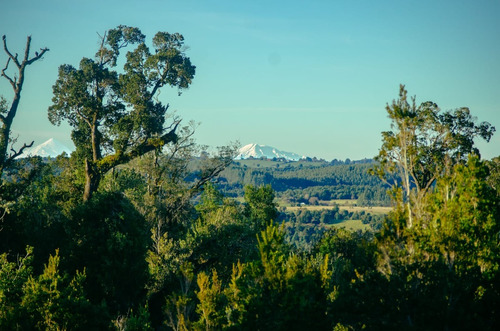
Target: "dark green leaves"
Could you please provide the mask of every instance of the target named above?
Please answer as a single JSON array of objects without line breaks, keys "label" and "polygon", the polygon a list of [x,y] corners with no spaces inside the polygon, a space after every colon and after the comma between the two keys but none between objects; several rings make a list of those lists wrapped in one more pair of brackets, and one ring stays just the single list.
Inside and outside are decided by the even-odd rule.
[{"label": "dark green leaves", "polygon": [[[101,39],[101,44],[95,59],[83,58],[78,69],[68,65],[60,66],[58,79],[53,87],[53,105],[48,108],[49,120],[57,126],[64,119],[73,127],[72,137],[78,151],[83,151],[86,159],[86,180],[84,200],[89,199],[93,192],[98,188],[101,176],[110,169],[152,150],[176,140],[175,129],[179,122],[173,123],[171,131],[165,133],[164,123],[168,105],[163,105],[157,97],[161,87],[168,85],[182,89],[188,88],[195,73],[195,68],[185,54],[182,35],[160,32],[154,37],[155,55],[151,53],[145,42],[145,37],[138,28],[121,25],[114,29],[107,31]],[[122,71],[115,70],[121,49],[137,45],[127,52]],[[153,145],[152,141],[161,141]]]},{"label": "dark green leaves", "polygon": [[[101,63],[109,63],[112,67],[116,66],[116,62],[119,55],[119,50],[130,45],[144,43],[145,37],[142,33],[138,28],[121,25],[114,29],[109,30],[103,39],[101,48],[100,48],[95,57],[101,59]],[[105,45],[109,45],[110,49],[105,47]]]}]

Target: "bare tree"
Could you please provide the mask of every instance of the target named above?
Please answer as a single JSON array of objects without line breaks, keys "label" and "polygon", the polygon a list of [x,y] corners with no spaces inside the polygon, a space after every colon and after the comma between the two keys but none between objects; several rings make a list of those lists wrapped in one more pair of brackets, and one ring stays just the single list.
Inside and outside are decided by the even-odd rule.
[{"label": "bare tree", "polygon": [[[0,177],[4,169],[17,157],[23,153],[24,149],[32,146],[33,142],[23,145],[20,149],[16,150],[12,148],[8,152],[8,147],[11,142],[10,133],[12,124],[17,112],[20,100],[25,77],[25,73],[26,67],[41,59],[45,53],[50,50],[47,48],[43,48],[36,52],[34,56],[30,56],[31,36],[28,35],[24,55],[20,61],[17,53],[13,54],[9,49],[7,45],[7,38],[3,34],[3,49],[7,56],[7,60],[5,65],[1,71],[1,76],[9,82],[15,94],[9,107],[7,100],[0,96]],[[18,72],[13,75],[9,74],[8,70],[11,63],[16,67]]]}]

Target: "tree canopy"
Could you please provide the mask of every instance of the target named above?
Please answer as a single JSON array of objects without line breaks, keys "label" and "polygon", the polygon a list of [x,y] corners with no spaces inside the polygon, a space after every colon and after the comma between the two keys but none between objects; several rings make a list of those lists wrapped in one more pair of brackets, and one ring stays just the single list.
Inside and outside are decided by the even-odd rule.
[{"label": "tree canopy", "polygon": [[407,92],[404,85],[400,85],[399,98],[385,108],[391,121],[391,131],[382,132],[382,146],[376,159],[379,163],[373,168],[373,172],[395,189],[394,194],[401,194],[401,199],[397,200],[406,203],[408,215],[408,226],[412,227],[414,218],[420,216],[422,199],[438,178],[450,172],[456,164],[465,162],[471,153],[479,154],[479,150],[475,146],[475,141],[479,138],[489,141],[495,131],[495,127],[486,122],[476,123],[477,119],[471,115],[470,110],[464,107],[451,111],[441,112],[440,108],[432,101],[424,102],[417,106],[415,97],[408,100]]},{"label": "tree canopy", "polygon": [[[176,130],[180,121],[177,117],[166,127],[168,104],[164,105],[158,98],[159,90],[165,86],[176,87],[180,91],[189,87],[195,74],[195,67],[185,54],[184,39],[182,35],[177,33],[158,32],[152,39],[153,51],[146,45],[146,38],[138,28],[121,25],[106,32],[101,38],[100,46],[93,58],[82,58],[78,69],[70,65],[62,65],[59,69],[59,76],[53,87],[54,97],[48,111],[49,120],[57,126],[63,119],[73,127],[72,137],[78,152],[85,161],[86,184],[83,199],[88,200],[97,189],[103,174],[115,166],[125,163],[152,150],[159,150],[168,143],[175,143],[177,139]],[[119,58],[123,51],[129,48],[124,59]],[[117,71],[118,64],[123,62],[123,70]]]}]

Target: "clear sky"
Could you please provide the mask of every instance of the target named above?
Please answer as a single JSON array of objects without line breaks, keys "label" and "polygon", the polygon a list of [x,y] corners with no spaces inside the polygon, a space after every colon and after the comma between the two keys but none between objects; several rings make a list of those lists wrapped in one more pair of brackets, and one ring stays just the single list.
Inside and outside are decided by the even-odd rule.
[{"label": "clear sky", "polygon": [[[490,144],[479,144],[484,158],[500,156],[500,0],[461,1],[357,0],[259,1],[228,0],[84,1],[54,0],[15,0],[0,5],[0,34],[6,34],[10,50],[23,53],[27,35],[32,35],[32,50],[48,46],[45,58],[28,68],[20,107],[14,125],[14,133],[20,143],[34,139],[36,145],[52,137],[72,147],[69,126],[53,127],[47,119],[47,109],[50,104],[59,64],[70,64],[77,67],[82,57],[93,57],[98,45],[98,34],[122,24],[139,27],[150,40],[157,31],[178,32],[184,35],[189,55],[197,70],[192,86],[179,97],[175,90],[165,89],[160,96],[186,121],[193,120],[201,123],[196,134],[198,143],[216,146],[239,140],[241,144],[256,143],[270,145],[282,150],[328,159],[375,157],[381,144],[381,132],[390,128],[384,105],[398,97],[399,83],[405,84],[410,95],[416,95],[418,102],[433,100],[444,110],[465,106],[481,121],[488,121],[499,129]],[[12,97],[10,86],[1,78],[0,93],[8,99]],[[6,57],[2,50],[0,54],[0,66],[5,66]]]}]

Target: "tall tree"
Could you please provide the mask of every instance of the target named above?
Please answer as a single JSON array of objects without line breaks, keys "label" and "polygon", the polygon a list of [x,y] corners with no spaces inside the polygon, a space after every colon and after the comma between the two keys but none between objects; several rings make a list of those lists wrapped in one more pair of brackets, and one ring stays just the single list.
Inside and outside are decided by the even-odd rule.
[{"label": "tall tree", "polygon": [[424,102],[417,106],[415,96],[408,101],[406,86],[400,85],[399,99],[393,101],[391,105],[387,105],[386,109],[391,122],[391,131],[383,132],[383,144],[376,159],[379,163],[372,171],[393,188],[400,206],[404,205],[408,216],[407,227],[411,228],[422,212],[422,201],[438,177],[450,171],[455,164],[465,162],[469,153],[480,154],[474,146],[474,139],[479,138],[489,141],[496,129],[487,122],[476,124],[476,118],[471,115],[469,109],[464,107],[442,113],[437,105],[430,101]]},{"label": "tall tree", "polygon": [[277,205],[274,201],[275,195],[271,185],[257,187],[249,185],[245,187],[245,213],[248,218],[255,222],[256,228],[260,230],[264,229],[268,224],[276,219],[278,215]]},{"label": "tall tree", "polygon": [[[495,130],[488,122],[477,123],[466,107],[442,113],[434,102],[425,102],[417,106],[413,97],[409,103],[406,90],[401,85],[400,98],[387,107],[393,131],[383,132],[383,145],[377,158],[379,162],[374,171],[393,186],[397,208],[390,213],[377,237],[379,262],[378,269],[383,279],[376,284],[385,290],[376,294],[383,303],[391,320],[379,321],[403,328],[449,329],[466,328],[496,329],[496,315],[490,307],[498,305],[499,254],[498,245],[498,197],[492,184],[495,180],[488,175],[488,167],[479,158],[479,151],[474,147],[475,139],[480,138],[489,141]],[[364,306],[363,311],[371,311],[370,307]],[[375,288],[367,282],[370,288]]]},{"label": "tall tree", "polygon": [[[21,94],[25,78],[25,71],[28,66],[41,59],[45,53],[50,50],[47,48],[42,48],[36,52],[34,56],[30,54],[31,42],[31,36],[28,35],[23,57],[19,59],[18,53],[13,54],[8,47],[7,43],[7,39],[5,35],[2,36],[3,44],[3,49],[7,56],[7,61],[4,68],[1,71],[1,76],[7,80],[11,86],[14,94],[9,107],[7,100],[0,95],[0,178],[5,168],[18,156],[21,155],[24,149],[32,146],[33,142],[29,144],[25,144],[18,150],[11,149],[12,153],[8,153],[8,147],[11,142],[10,133],[14,118],[16,115],[21,98]],[[12,61],[18,72],[13,75],[9,72],[9,67]]]},{"label": "tall tree", "polygon": [[[184,37],[177,33],[157,32],[152,41],[154,50],[152,53],[145,42],[145,37],[138,28],[121,25],[108,31],[101,37],[101,43],[94,59],[83,58],[78,69],[70,65],[62,65],[59,69],[59,76],[53,88],[53,104],[48,111],[49,120],[57,126],[64,119],[73,127],[72,137],[78,152],[84,160],[86,180],[83,199],[88,200],[97,189],[104,173],[116,166],[127,162],[150,151],[159,150],[165,145],[177,140],[176,130],[181,120],[175,118],[169,127],[165,128],[166,114],[169,106],[161,103],[158,98],[161,88],[167,85],[181,90],[189,87],[195,74],[195,67],[185,54]],[[122,71],[116,71],[122,49],[133,45],[136,47],[127,52]]]}]

